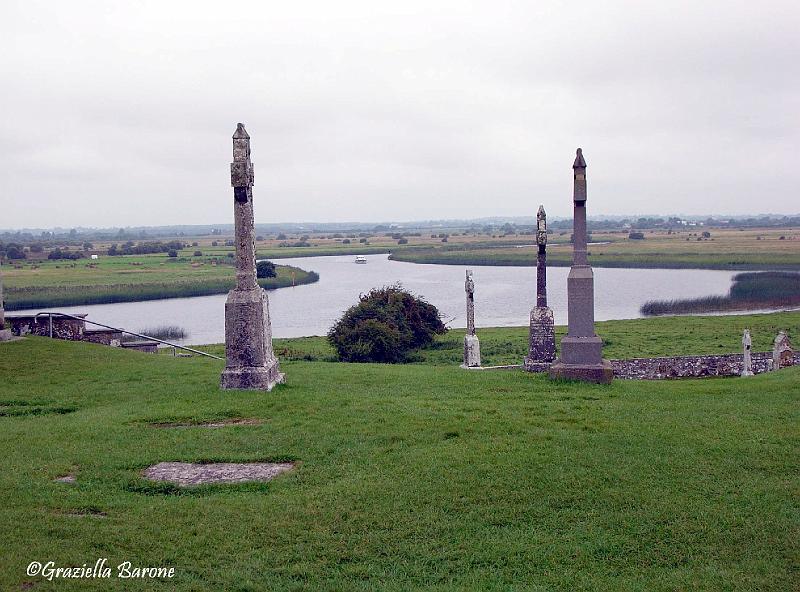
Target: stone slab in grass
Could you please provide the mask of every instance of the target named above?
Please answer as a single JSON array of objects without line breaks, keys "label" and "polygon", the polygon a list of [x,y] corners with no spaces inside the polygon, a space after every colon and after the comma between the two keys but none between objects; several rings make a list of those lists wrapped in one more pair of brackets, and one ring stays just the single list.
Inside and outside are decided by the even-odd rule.
[{"label": "stone slab in grass", "polygon": [[256,418],[233,418],[208,422],[154,422],[149,425],[159,428],[189,428],[193,427],[210,428],[220,428],[230,426],[257,426],[262,424],[263,420]]},{"label": "stone slab in grass", "polygon": [[256,481],[268,481],[280,474],[289,471],[294,468],[294,463],[200,463],[162,462],[146,469],[143,474],[145,478],[154,481],[171,482],[183,487],[206,484],[238,483]]}]

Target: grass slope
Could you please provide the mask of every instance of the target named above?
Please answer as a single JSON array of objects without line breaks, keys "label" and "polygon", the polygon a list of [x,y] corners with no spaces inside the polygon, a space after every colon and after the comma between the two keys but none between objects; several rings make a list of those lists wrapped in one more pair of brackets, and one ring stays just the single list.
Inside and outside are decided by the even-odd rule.
[{"label": "grass slope", "polygon": [[[0,345],[0,491],[5,499],[0,515],[0,588],[14,590],[31,581],[36,589],[255,590],[466,590],[788,590],[797,585],[798,391],[800,368],[744,379],[659,382],[616,382],[609,387],[554,382],[517,372],[464,372],[451,364],[391,366],[283,361],[289,383],[269,393],[218,391],[219,361],[146,355],[99,346],[32,338]],[[299,469],[268,484],[209,487],[186,491],[142,482],[138,471],[159,460],[297,460]],[[99,557],[151,566],[176,566],[175,580],[137,584],[113,579],[45,582],[24,575],[28,562],[54,560],[59,566],[92,563]],[[148,422],[218,419],[222,417],[262,417],[264,424],[216,429],[159,429]],[[637,354],[640,337],[614,346]],[[69,471],[78,476],[75,485],[52,482]]]}]

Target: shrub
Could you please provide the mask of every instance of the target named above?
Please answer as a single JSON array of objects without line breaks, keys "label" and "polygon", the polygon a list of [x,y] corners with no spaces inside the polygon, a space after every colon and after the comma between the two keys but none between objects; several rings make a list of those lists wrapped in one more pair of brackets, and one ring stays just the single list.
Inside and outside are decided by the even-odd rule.
[{"label": "shrub", "polygon": [[368,243],[366,238],[360,238],[359,241],[359,243],[364,244]]},{"label": "shrub", "polygon": [[643,240],[646,238],[645,237],[643,232],[635,231],[631,231],[629,234],[628,238],[632,240]]},{"label": "shrub", "polygon": [[257,262],[256,266],[257,274],[257,279],[263,279],[272,277],[276,277],[277,273],[276,274],[275,264],[269,261],[263,260]]},{"label": "shrub", "polygon": [[706,238],[710,238],[711,237],[711,233],[708,231],[703,231],[702,233],[702,237]]},{"label": "shrub", "polygon": [[342,239],[342,244],[351,244],[351,240],[346,238],[347,239]]},{"label": "shrub", "polygon": [[399,285],[374,289],[360,296],[360,302],[349,309],[328,333],[328,340],[337,351],[340,360],[348,362],[372,362],[395,363],[404,361],[411,350],[431,344],[435,335],[447,332],[435,307],[405,290]]},{"label": "shrub", "polygon": [[195,250],[193,254],[194,257],[198,257],[202,256],[202,251],[198,250]]},{"label": "shrub", "polygon": [[172,258],[176,258],[178,256],[178,252],[177,251],[173,249],[168,252],[168,257]]},{"label": "shrub", "polygon": [[402,238],[397,241],[398,246],[399,245],[409,244],[408,243],[408,239],[404,238]]}]

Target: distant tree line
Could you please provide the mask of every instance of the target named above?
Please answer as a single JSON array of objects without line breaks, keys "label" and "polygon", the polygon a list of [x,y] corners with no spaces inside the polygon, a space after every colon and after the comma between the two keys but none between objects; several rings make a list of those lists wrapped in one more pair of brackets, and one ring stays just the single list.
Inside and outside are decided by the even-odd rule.
[{"label": "distant tree line", "polygon": [[183,242],[178,240],[166,242],[156,241],[141,242],[135,245],[132,240],[118,246],[116,243],[110,246],[107,252],[108,256],[129,255],[136,255],[160,253],[170,253],[170,251],[177,251],[185,246]]}]

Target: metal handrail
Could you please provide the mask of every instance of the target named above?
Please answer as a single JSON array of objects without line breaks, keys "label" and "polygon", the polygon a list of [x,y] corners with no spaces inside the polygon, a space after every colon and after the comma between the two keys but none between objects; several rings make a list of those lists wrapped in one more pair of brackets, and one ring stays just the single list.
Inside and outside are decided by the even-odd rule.
[{"label": "metal handrail", "polygon": [[55,312],[40,312],[35,315],[35,318],[45,315],[49,317],[49,337],[53,337],[52,316],[65,317],[89,323],[138,337],[145,339],[154,341],[197,354],[219,360],[224,360],[221,357],[205,352],[176,344],[153,337],[92,321],[76,316],[65,313]]}]

